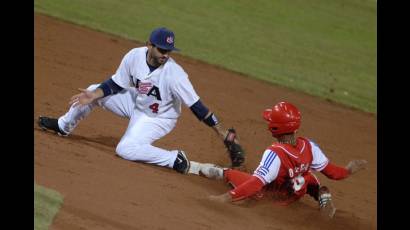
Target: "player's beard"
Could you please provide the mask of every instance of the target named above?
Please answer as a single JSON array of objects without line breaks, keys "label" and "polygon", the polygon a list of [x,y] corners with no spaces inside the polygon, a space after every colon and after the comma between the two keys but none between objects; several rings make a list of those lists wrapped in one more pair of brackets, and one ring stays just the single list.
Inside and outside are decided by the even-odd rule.
[{"label": "player's beard", "polygon": [[155,49],[153,46],[152,49],[149,50],[147,55],[148,63],[152,65],[157,67],[165,63],[166,63],[169,58],[169,54],[162,54],[156,50]]},{"label": "player's beard", "polygon": [[163,56],[164,55],[158,56],[151,55],[153,56],[151,56],[152,64],[154,64],[154,66],[158,66],[157,67],[165,63],[167,62],[165,61],[167,61],[169,57]]},{"label": "player's beard", "polygon": [[167,63],[165,62],[167,61],[169,57],[163,56],[156,58],[155,62],[156,61],[159,65],[165,64],[163,63]]}]

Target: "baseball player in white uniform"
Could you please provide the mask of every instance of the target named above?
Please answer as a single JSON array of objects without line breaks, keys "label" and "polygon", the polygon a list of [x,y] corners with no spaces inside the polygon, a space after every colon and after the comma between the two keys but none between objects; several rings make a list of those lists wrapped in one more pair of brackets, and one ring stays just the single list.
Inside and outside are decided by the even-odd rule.
[{"label": "baseball player in white uniform", "polygon": [[92,84],[86,89],[78,89],[82,92],[71,97],[69,111],[58,119],[40,116],[38,122],[39,126],[45,130],[51,130],[63,136],[67,136],[72,133],[81,120],[85,118],[95,107],[99,106],[129,120],[128,128],[116,148],[116,153],[126,160],[143,162],[171,168],[181,173],[193,173],[198,174],[200,163],[189,161],[183,150],[167,150],[153,146],[152,143],[166,135],[175,127],[177,120],[181,113],[181,104],[188,106],[198,119],[214,129],[223,140],[230,153],[233,167],[240,166],[244,161],[244,153],[235,136],[235,131],[232,129],[226,130],[222,128],[217,118],[201,101],[189,80],[187,73],[169,56],[171,52],[178,49],[174,47],[174,33],[166,28],[162,27],[153,30],[145,47],[131,49],[123,58],[115,74],[100,84]]}]

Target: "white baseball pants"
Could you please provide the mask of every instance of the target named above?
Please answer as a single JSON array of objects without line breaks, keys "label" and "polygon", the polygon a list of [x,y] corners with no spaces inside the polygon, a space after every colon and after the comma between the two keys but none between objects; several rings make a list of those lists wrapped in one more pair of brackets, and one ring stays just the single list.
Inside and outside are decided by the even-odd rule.
[{"label": "white baseball pants", "polygon": [[[135,109],[136,89],[126,89],[114,95],[111,95],[100,99],[91,104],[82,106],[70,107],[69,111],[58,119],[58,124],[61,130],[68,134],[72,132],[81,120],[85,118],[97,105],[122,117],[126,117],[130,120],[126,131],[116,148],[116,153],[121,157],[127,160],[134,161],[138,161],[172,168],[177,155],[178,150],[169,151],[150,145],[155,141],[161,138],[170,132],[176,125],[177,119],[169,119],[149,117],[144,113]],[[97,88],[100,84],[93,84],[86,89],[93,90]]]}]

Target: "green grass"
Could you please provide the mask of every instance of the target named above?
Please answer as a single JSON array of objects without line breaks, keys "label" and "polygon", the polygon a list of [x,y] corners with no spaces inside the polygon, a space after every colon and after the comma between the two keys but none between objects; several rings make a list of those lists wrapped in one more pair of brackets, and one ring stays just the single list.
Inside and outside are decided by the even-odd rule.
[{"label": "green grass", "polygon": [[154,27],[167,26],[176,32],[176,46],[182,49],[182,54],[233,70],[246,75],[299,90],[373,113],[376,113],[376,70],[377,54],[376,23],[377,11],[376,0],[260,0],[253,1],[245,0],[184,0],[163,1],[157,0],[144,1],[138,0],[88,0],[35,0],[35,11],[58,17],[79,24],[134,40],[145,41]]},{"label": "green grass", "polygon": [[53,218],[60,208],[63,201],[63,197],[57,192],[36,184],[34,184],[34,230],[46,230],[52,222]]}]

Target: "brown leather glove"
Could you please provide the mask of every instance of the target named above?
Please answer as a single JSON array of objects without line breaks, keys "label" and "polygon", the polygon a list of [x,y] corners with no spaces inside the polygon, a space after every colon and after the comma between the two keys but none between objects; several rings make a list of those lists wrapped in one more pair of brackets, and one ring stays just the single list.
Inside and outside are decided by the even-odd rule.
[{"label": "brown leather glove", "polygon": [[232,168],[236,168],[242,166],[245,160],[245,153],[243,149],[236,139],[237,139],[237,136],[236,131],[234,128],[230,128],[227,132],[226,136],[224,140],[224,143],[230,155],[231,162],[232,164]]}]

